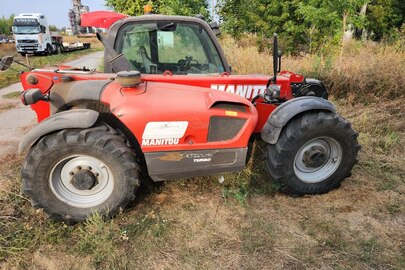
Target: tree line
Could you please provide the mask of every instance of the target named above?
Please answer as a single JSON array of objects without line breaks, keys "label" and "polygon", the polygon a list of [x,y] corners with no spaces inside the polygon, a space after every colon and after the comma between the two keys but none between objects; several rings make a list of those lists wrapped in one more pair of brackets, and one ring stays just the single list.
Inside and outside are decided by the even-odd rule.
[{"label": "tree line", "polygon": [[356,38],[370,39],[376,41],[384,39],[396,38],[404,30],[405,0],[282,0],[221,0],[218,7],[224,30],[235,36],[248,32],[269,37],[275,32],[279,33],[289,52],[302,46],[313,53],[323,49],[340,43],[344,35],[350,33]]},{"label": "tree line", "polygon": [[[214,1],[204,0],[105,0],[106,6],[115,11],[133,16],[142,15],[144,11],[143,7],[147,4],[153,5],[153,13],[172,15],[194,16],[201,13],[207,20],[215,19],[220,21],[222,31],[236,37],[249,33],[256,35],[259,48],[266,46],[268,40],[275,32],[279,34],[284,49],[290,52],[298,51],[319,52],[339,44],[343,39],[344,34],[351,33],[354,37],[377,41],[403,38],[405,33],[405,0],[220,0]],[[0,20],[0,33],[9,35],[14,15],[7,18],[3,16]],[[214,8],[217,15],[212,18],[210,10],[212,3],[216,3]]]},{"label": "tree line", "polygon": [[[400,34],[404,32],[405,10],[405,0],[399,0],[218,0],[215,7],[216,15],[214,19],[219,19],[223,31],[235,37],[248,33],[258,36],[259,47],[264,45],[259,43],[269,38],[276,32],[280,35],[285,50],[292,52],[297,50],[301,51],[318,52],[341,43],[344,35],[349,33],[356,38],[370,39],[376,41],[399,38]],[[209,6],[214,1],[204,0],[169,0],[165,1],[161,0],[152,1],[144,0],[106,0],[107,6],[118,12],[124,13],[135,16],[143,14],[143,5],[152,4],[154,9],[154,13],[173,15],[183,15],[194,16],[200,13],[210,20]]]}]

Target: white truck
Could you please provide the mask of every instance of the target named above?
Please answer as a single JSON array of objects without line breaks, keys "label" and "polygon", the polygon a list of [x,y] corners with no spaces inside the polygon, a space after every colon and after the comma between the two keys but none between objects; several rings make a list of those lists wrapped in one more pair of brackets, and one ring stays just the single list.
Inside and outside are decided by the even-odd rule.
[{"label": "white truck", "polygon": [[62,36],[50,32],[48,24],[45,15],[37,13],[22,13],[15,17],[13,22],[12,31],[14,35],[15,43],[17,51],[23,56],[27,54],[39,54],[48,55],[90,48],[90,43],[82,43],[78,42],[74,43],[63,43],[63,39]]}]

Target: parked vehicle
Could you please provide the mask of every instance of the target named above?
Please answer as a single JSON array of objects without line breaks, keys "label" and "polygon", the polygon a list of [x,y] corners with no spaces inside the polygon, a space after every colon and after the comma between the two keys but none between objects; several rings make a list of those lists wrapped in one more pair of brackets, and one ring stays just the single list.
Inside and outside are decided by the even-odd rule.
[{"label": "parked vehicle", "polygon": [[8,37],[6,36],[0,35],[0,43],[8,43],[9,41]]},{"label": "parked vehicle", "polygon": [[[20,74],[24,91],[22,101],[36,112],[39,123],[21,140],[19,152],[29,149],[22,167],[23,192],[31,198],[33,206],[43,208],[51,217],[69,222],[82,221],[95,210],[106,216],[112,216],[133,199],[140,184],[140,173],[145,172],[155,181],[242,171],[249,158],[250,141],[260,140],[265,142],[264,158],[270,181],[278,182],[282,191],[290,195],[321,194],[338,187],[350,174],[360,148],[355,132],[348,121],[338,114],[334,105],[327,100],[327,91],[319,80],[307,78],[289,71],[281,71],[281,57],[275,35],[273,47],[273,76],[261,75],[233,75],[219,43],[209,25],[200,19],[187,17],[150,15],[119,20],[113,24],[106,38],[99,37],[105,47],[105,70],[109,73],[98,73],[94,70],[66,67],[50,70],[34,70]],[[4,69],[11,65],[13,57],[4,57],[2,61]]]},{"label": "parked vehicle", "polygon": [[13,23],[12,30],[15,37],[16,50],[23,56],[27,54],[44,55],[48,55],[90,48],[90,43],[74,43],[74,45],[67,43],[63,43],[63,37],[57,34],[50,32],[46,17],[42,14],[34,13],[22,13],[15,17]]}]

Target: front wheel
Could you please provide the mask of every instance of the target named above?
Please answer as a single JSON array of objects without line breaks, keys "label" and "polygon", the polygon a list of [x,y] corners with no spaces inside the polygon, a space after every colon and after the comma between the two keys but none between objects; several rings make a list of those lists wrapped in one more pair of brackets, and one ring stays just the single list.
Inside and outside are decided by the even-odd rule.
[{"label": "front wheel", "polygon": [[47,44],[46,49],[44,54],[47,56],[52,55],[53,54],[53,50],[51,45],[49,44]]},{"label": "front wheel", "polygon": [[23,192],[31,198],[33,206],[43,209],[51,218],[68,222],[84,221],[91,213],[97,212],[105,216],[110,217],[114,215],[130,201],[134,199],[134,193],[139,185],[139,168],[135,154],[126,144],[123,138],[116,133],[111,128],[104,126],[85,129],[72,129],[64,130],[44,136],[41,140],[30,149],[28,153],[22,168]]},{"label": "front wheel", "polygon": [[275,182],[281,185],[281,190],[286,193],[294,195],[315,194],[325,193],[340,186],[340,184],[345,178],[350,176],[352,168],[357,161],[357,154],[360,148],[357,139],[358,134],[351,127],[350,123],[339,115],[331,112],[316,111],[305,113],[293,119],[284,127],[276,144],[273,145],[269,144],[266,148],[266,167]]}]

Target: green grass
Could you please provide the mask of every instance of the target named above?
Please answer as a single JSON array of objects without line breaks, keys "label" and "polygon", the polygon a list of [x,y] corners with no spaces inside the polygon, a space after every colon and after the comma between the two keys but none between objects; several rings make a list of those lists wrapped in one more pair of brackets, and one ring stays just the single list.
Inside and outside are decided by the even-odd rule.
[{"label": "green grass", "polygon": [[78,227],[78,236],[77,249],[79,253],[91,255],[96,260],[94,261],[98,264],[104,260],[113,261],[115,256],[114,247],[114,242],[119,240],[120,234],[119,229],[115,225],[113,220],[109,221],[104,221],[103,217],[100,214],[96,213],[93,216],[89,217],[83,225]]},{"label": "green grass", "polygon": [[2,96],[2,98],[9,99],[16,99],[20,98],[21,92],[19,91],[13,91],[15,92],[11,92]]},{"label": "green grass", "polygon": [[[101,48],[92,48],[87,50],[82,50],[69,53],[47,56],[38,56],[30,58],[30,66],[37,68],[41,68],[50,65],[62,64],[62,63],[76,59],[84,55],[94,52],[102,50]],[[0,89],[11,84],[19,81],[19,77],[17,72],[13,70],[9,69],[0,73]],[[26,68],[22,67],[17,64],[13,64],[12,67],[21,71],[26,71]]]}]

